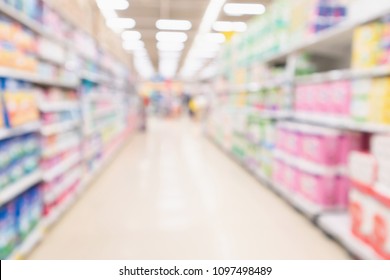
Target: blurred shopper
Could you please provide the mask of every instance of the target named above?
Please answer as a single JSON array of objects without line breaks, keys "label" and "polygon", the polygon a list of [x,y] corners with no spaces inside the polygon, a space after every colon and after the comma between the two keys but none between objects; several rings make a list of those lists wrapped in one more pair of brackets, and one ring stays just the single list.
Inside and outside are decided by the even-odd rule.
[{"label": "blurred shopper", "polygon": [[196,119],[196,111],[197,109],[196,100],[195,98],[191,96],[189,101],[189,105],[188,105],[190,117],[193,119]]},{"label": "blurred shopper", "polygon": [[150,102],[149,98],[147,97],[143,97],[142,99],[141,97],[139,116],[140,120],[140,124],[139,129],[141,132],[146,132],[147,130],[147,109]]}]

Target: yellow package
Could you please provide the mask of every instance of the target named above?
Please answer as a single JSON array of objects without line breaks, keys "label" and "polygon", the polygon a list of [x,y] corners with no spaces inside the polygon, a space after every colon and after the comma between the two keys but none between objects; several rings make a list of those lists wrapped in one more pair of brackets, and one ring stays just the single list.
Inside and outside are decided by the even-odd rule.
[{"label": "yellow package", "polygon": [[370,122],[386,124],[390,124],[390,78],[377,78],[373,80],[372,84],[372,88],[369,97],[370,110],[369,115],[369,120]]},{"label": "yellow package", "polygon": [[359,27],[355,29],[353,37],[352,58],[352,68],[370,68],[378,65],[380,57],[380,42],[383,32],[383,24],[376,22]]},{"label": "yellow package", "polygon": [[5,105],[6,103],[7,112],[9,123],[11,127],[16,127],[30,122],[39,121],[39,113],[37,101],[34,94],[23,92],[6,92],[4,95]]}]

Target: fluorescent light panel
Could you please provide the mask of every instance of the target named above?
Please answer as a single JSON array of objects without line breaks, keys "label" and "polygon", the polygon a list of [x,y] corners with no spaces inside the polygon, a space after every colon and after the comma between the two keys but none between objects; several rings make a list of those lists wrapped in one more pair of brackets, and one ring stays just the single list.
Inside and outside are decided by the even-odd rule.
[{"label": "fluorescent light panel", "polygon": [[156,34],[156,40],[162,42],[176,42],[183,43],[187,41],[188,37],[186,33],[182,32],[171,32],[161,31]]},{"label": "fluorescent light panel", "polygon": [[140,50],[144,49],[144,42],[140,41],[136,41],[132,42],[134,41],[126,42],[127,41],[123,42],[123,48],[126,50],[131,50],[135,51],[136,50]]},{"label": "fluorescent light panel", "polygon": [[224,12],[228,15],[233,16],[254,15],[259,15],[264,14],[266,10],[265,6],[261,4],[247,3],[229,3],[224,6]]},{"label": "fluorescent light panel", "polygon": [[160,51],[159,53],[159,57],[163,59],[165,58],[169,58],[173,59],[176,58],[176,59],[180,58],[180,57],[182,53],[179,51]]},{"label": "fluorescent light panel", "polygon": [[182,51],[184,49],[184,45],[183,43],[179,43],[163,42],[158,42],[157,44],[157,48],[161,51]]},{"label": "fluorescent light panel", "polygon": [[128,1],[124,0],[96,0],[98,6],[100,10],[126,10],[129,6],[129,5]]},{"label": "fluorescent light panel", "polygon": [[186,31],[191,29],[192,28],[192,24],[190,21],[186,20],[175,20],[165,19],[161,19],[156,22],[156,27],[160,30],[171,30]]},{"label": "fluorescent light panel", "polygon": [[109,27],[112,29],[131,29],[135,27],[136,25],[136,23],[134,19],[130,18],[109,18],[111,19],[107,19],[106,23],[108,27]]},{"label": "fluorescent light panel", "polygon": [[139,41],[142,37],[141,33],[137,31],[124,31],[121,36],[124,41]]}]

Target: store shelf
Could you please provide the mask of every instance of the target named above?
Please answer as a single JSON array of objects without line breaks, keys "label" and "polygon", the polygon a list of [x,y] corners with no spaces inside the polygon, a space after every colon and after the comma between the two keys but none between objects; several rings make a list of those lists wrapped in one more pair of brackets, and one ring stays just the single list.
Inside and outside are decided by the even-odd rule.
[{"label": "store shelf", "polygon": [[81,161],[81,156],[79,153],[75,153],[68,157],[64,160],[59,163],[54,167],[49,170],[44,171],[43,175],[43,179],[45,182],[49,182],[54,180],[56,178],[68,171],[68,170],[79,162]]},{"label": "store shelf", "polygon": [[28,236],[21,245],[17,247],[10,257],[7,259],[12,260],[21,260],[25,258],[44,237],[44,228],[43,224],[38,224],[35,228]]},{"label": "store shelf", "polygon": [[332,116],[328,116],[316,114],[308,113],[301,113],[295,112],[293,118],[298,121],[310,124],[329,127],[339,129],[349,130],[370,133],[390,133],[390,125],[374,124],[370,123],[366,123],[354,121],[347,118]]},{"label": "store shelf", "polygon": [[49,216],[45,217],[43,223],[45,228],[49,228],[62,217],[65,212],[70,208],[72,204],[74,204],[77,198],[77,196],[76,194],[72,194],[67,197],[64,202],[61,203],[56,209],[52,210],[51,214]]},{"label": "store shelf", "polygon": [[109,80],[107,77],[100,74],[95,73],[87,71],[82,71],[80,74],[80,78],[84,80],[86,80],[95,83],[101,84],[101,83],[105,84],[109,84]]},{"label": "store shelf", "polygon": [[74,89],[78,87],[80,81],[76,80],[70,81],[68,82],[59,80],[55,78],[49,79],[51,78],[41,77],[39,75],[32,72],[17,70],[9,68],[0,67],[0,77],[4,77],[11,78],[45,86],[50,86],[57,87]]},{"label": "store shelf", "polygon": [[42,180],[42,174],[39,170],[25,176],[15,183],[12,184],[0,191],[0,206],[5,204],[24,192],[38,183]]},{"label": "store shelf", "polygon": [[64,181],[54,187],[54,189],[44,194],[44,201],[45,203],[50,205],[51,203],[55,202],[58,197],[65,191],[71,187],[75,184],[81,179],[82,175],[82,169],[77,166],[76,166],[74,171],[66,177]]},{"label": "store shelf", "polygon": [[312,202],[301,196],[301,195],[291,191],[287,188],[283,186],[276,184],[264,176],[260,174],[256,174],[261,183],[266,184],[274,191],[279,195],[287,202],[297,210],[305,216],[311,220],[314,221],[319,217],[327,212],[342,211],[335,208],[331,208],[320,206]]},{"label": "store shelf", "polygon": [[99,110],[94,112],[93,114],[93,118],[97,119],[100,118],[105,117],[105,116],[114,114],[118,111],[116,111],[114,106],[113,106],[111,107],[110,107],[102,109]]},{"label": "store shelf", "polygon": [[46,125],[41,128],[41,133],[45,136],[47,136],[64,132],[75,129],[76,128],[80,126],[80,120],[70,120],[72,121],[67,121],[53,124],[49,125]]},{"label": "store shelf", "polygon": [[352,234],[350,228],[350,222],[349,218],[348,213],[334,213],[321,216],[318,221],[318,224],[321,229],[338,242],[351,254],[359,259],[366,260],[380,260],[381,258],[376,252],[362,241],[361,241]]},{"label": "store shelf", "polygon": [[297,193],[292,191],[285,187],[277,184],[272,180],[268,178],[258,170],[254,170],[249,167],[246,163],[241,161],[231,153],[231,151],[222,146],[209,135],[209,139],[228,155],[229,157],[233,159],[238,163],[245,169],[255,176],[259,181],[262,185],[266,186],[277,194],[285,200],[289,204],[309,219],[314,222],[322,215],[329,213],[344,211],[344,209],[340,209],[336,207],[327,207],[318,205],[308,200],[301,195]]},{"label": "store shelf", "polygon": [[292,111],[282,110],[277,110],[273,111],[269,110],[261,110],[256,108],[252,108],[252,112],[256,113],[259,117],[266,119],[272,119],[276,120],[281,119],[289,119],[293,116],[293,112]]},{"label": "store shelf", "polygon": [[39,107],[42,112],[55,112],[68,111],[72,111],[79,110],[80,108],[80,106],[78,102],[68,101],[70,102],[42,102]]},{"label": "store shelf", "polygon": [[314,74],[300,77],[296,77],[294,81],[297,84],[305,84],[322,83],[330,81],[345,80],[351,80],[358,79],[379,77],[390,76],[390,66],[384,65],[385,66],[380,66],[372,68],[366,69],[352,69],[338,70]]},{"label": "store shelf", "polygon": [[38,132],[41,126],[42,125],[38,122],[34,122],[32,123],[26,124],[18,127],[6,129],[0,129],[0,140],[2,140],[8,138],[16,137],[22,135],[35,132]]},{"label": "store shelf", "polygon": [[109,154],[107,154],[93,171],[83,176],[83,178],[78,187],[75,193],[67,198],[66,201],[61,204],[58,208],[53,211],[53,213],[44,219],[44,223],[45,227],[50,227],[58,221],[62,216],[72,205],[77,199],[85,190],[96,178],[107,166],[114,158],[119,151],[123,148],[126,143],[126,137],[124,137],[112,150]]},{"label": "store shelf", "polygon": [[341,48],[347,46],[351,41],[353,32],[356,27],[390,14],[390,2],[386,0],[376,0],[381,2],[374,5],[369,5],[369,1],[365,1],[362,5],[357,5],[349,14],[349,19],[343,22],[338,25],[323,31],[314,35],[307,40],[284,50],[265,59],[264,60],[265,63],[271,63],[283,60],[286,60],[289,55],[301,52],[332,53],[339,50]]},{"label": "store shelf", "polygon": [[47,158],[52,157],[63,152],[76,148],[76,147],[80,147],[82,141],[79,139],[73,139],[75,140],[68,141],[54,145],[50,147],[44,147],[44,149],[42,153],[43,157]]},{"label": "store shelf", "polygon": [[261,82],[257,82],[244,84],[240,84],[230,85],[230,88],[234,91],[242,91],[255,92],[266,89],[271,89],[279,87],[290,84],[294,81],[291,80],[286,78],[275,78],[277,79],[272,79],[268,81]]},{"label": "store shelf", "polygon": [[319,164],[314,162],[308,161],[302,158],[298,158],[295,156],[288,154],[283,151],[279,150],[275,150],[274,153],[275,158],[281,160],[291,166],[303,171],[313,174],[327,176],[331,175],[329,176],[345,175],[346,171],[344,166],[328,166]]}]

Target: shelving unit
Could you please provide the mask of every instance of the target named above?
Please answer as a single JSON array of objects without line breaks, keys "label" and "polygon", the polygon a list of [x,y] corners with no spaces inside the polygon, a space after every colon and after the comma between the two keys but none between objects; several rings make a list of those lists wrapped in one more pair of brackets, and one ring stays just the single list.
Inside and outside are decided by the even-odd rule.
[{"label": "shelving unit", "polygon": [[81,123],[80,122],[79,120],[69,120],[71,121],[67,121],[53,124],[44,126],[41,129],[41,133],[46,136],[63,132],[74,129],[75,127],[79,127]]},{"label": "shelving unit", "polygon": [[5,138],[10,138],[22,135],[39,131],[41,127],[41,124],[38,122],[33,122],[35,123],[31,123],[17,127],[13,128],[8,128],[0,129],[0,140],[7,139]]},{"label": "shelving unit", "polygon": [[343,46],[351,42],[354,29],[359,26],[384,16],[390,13],[390,5],[388,1],[384,0],[378,0],[375,5],[368,5],[362,1],[357,5],[351,10],[347,20],[334,27],[328,29],[314,35],[306,40],[295,45],[287,48],[278,53],[271,56],[264,60],[264,63],[270,63],[287,60],[289,56],[305,51],[322,52],[328,53],[338,49],[340,45]]},{"label": "shelving unit", "polygon": [[10,201],[34,185],[40,182],[42,178],[42,174],[39,170],[25,176],[22,178],[17,182],[0,191],[0,206],[1,206]]},{"label": "shelving unit", "polygon": [[[126,91],[124,97],[128,99],[130,94],[134,93],[129,77],[128,71],[120,61],[112,59],[112,64],[105,65],[101,57],[107,55],[94,40],[93,45],[98,56],[90,55],[82,49],[78,48],[75,44],[57,34],[42,24],[4,2],[0,2],[0,13],[16,23],[21,24],[34,35],[34,39],[43,39],[44,43],[55,48],[60,54],[59,58],[53,57],[52,53],[45,55],[41,50],[37,50],[36,57],[38,63],[43,62],[44,66],[49,65],[50,74],[43,74],[15,69],[0,67],[0,77],[31,84],[34,88],[41,89],[42,100],[38,100],[38,107],[42,120],[12,128],[5,128],[0,130],[0,140],[9,139],[33,133],[51,145],[42,145],[40,154],[41,168],[25,176],[16,182],[0,191],[0,206],[10,203],[38,184],[40,189],[47,216],[42,216],[40,222],[21,244],[17,244],[9,259],[21,259],[26,257],[36,244],[43,240],[47,231],[69,208],[113,158],[116,152],[122,147],[132,131],[128,130],[131,124],[124,121],[118,130],[118,134],[112,136],[109,147],[98,147],[97,152],[103,154],[95,170],[87,170],[87,160],[84,156],[87,145],[83,132],[84,112],[81,90],[83,82],[87,80],[110,89],[107,93],[109,97],[114,96],[117,90]],[[111,112],[116,112],[123,109],[123,104],[117,103],[117,107],[98,112],[95,118],[102,118]],[[58,99],[58,91],[55,99],[47,98],[45,94],[54,88],[64,94],[72,95]],[[76,60],[78,67],[70,72],[64,63],[68,59]],[[95,65],[94,72],[87,70],[91,64]],[[72,25],[72,32],[78,29]],[[116,71],[118,67],[126,72]],[[114,148],[110,148],[113,143],[117,143]],[[66,193],[66,200],[61,199]],[[131,106],[136,105],[123,102]],[[73,134],[78,137],[69,137]]]},{"label": "shelving unit", "polygon": [[339,129],[355,131],[363,132],[368,133],[390,133],[390,126],[388,125],[359,122],[344,118],[332,117],[321,115],[302,113],[294,113],[293,115],[295,120],[301,122],[322,126],[324,126]]},{"label": "shelving unit", "polygon": [[329,235],[342,245],[350,254],[359,259],[366,260],[378,260],[382,259],[374,250],[369,247],[362,241],[358,239],[351,233],[349,217],[346,213],[334,213],[336,214],[325,215],[319,218],[318,223],[319,227],[327,234]]},{"label": "shelving unit", "polygon": [[43,112],[54,112],[67,111],[71,111],[80,109],[80,106],[78,102],[56,102],[58,103],[53,103],[49,104],[45,103],[40,104],[40,110]]},{"label": "shelving unit", "polygon": [[9,260],[21,260],[25,258],[34,248],[36,246],[43,240],[44,236],[45,227],[44,227],[43,223],[41,223],[36,226],[34,230],[30,233],[26,240],[19,245],[15,250],[11,256],[10,255]]},{"label": "shelving unit", "polygon": [[73,81],[64,81],[42,77],[34,73],[30,72],[11,69],[9,69],[1,67],[0,70],[0,77],[4,77],[11,78],[28,82],[43,86],[50,86],[57,87],[74,89],[78,87],[78,81],[76,77]]},{"label": "shelving unit", "polygon": [[[260,26],[249,27],[247,36],[232,42],[226,49],[226,54],[221,55],[220,79],[215,97],[215,114],[220,116],[212,116],[209,122],[209,129],[213,130],[208,136],[222,148],[220,141],[226,141],[223,150],[231,156],[262,183],[280,196],[289,204],[304,215],[329,236],[335,239],[354,256],[363,259],[381,259],[368,245],[354,237],[350,231],[347,209],[321,207],[285,187],[278,184],[263,174],[257,162],[257,152],[247,155],[255,146],[261,153],[263,149],[259,140],[254,141],[245,135],[251,133],[248,119],[255,117],[274,124],[283,121],[309,125],[313,127],[329,128],[339,131],[357,132],[365,134],[390,134],[390,125],[377,123],[355,121],[352,116],[333,111],[321,114],[308,112],[303,113],[295,109],[296,93],[294,88],[320,84],[334,84],[338,82],[390,77],[390,68],[388,64],[367,69],[348,69],[351,47],[355,29],[365,24],[379,19],[390,14],[390,1],[380,0],[372,4],[367,0],[357,0],[352,3],[345,20],[323,31],[299,37],[299,43],[285,43],[271,50],[270,45],[281,38],[271,37],[264,39],[264,45],[254,46],[254,37],[259,38]],[[291,111],[286,109],[271,111],[257,109],[256,98],[260,99],[267,107],[266,90],[284,86],[289,89],[284,97],[291,97],[290,103]],[[316,174],[325,172],[321,166],[300,159],[299,156],[288,156],[275,149],[265,151],[271,153],[273,160],[277,158],[289,163],[288,166]],[[298,71],[298,62],[303,54],[311,55],[318,73],[305,75]],[[243,155],[249,162],[254,156],[257,170],[253,170],[253,166],[233,154],[231,150],[236,146],[238,141],[238,147],[243,147]],[[227,106],[226,101],[240,103],[241,106],[236,105],[231,117],[220,107]],[[346,167],[335,167],[334,173],[344,176],[349,176]],[[250,113],[246,124],[241,120],[242,116],[237,111]],[[245,81],[243,73],[250,77],[244,82],[237,84],[236,80]],[[252,93],[259,94],[255,99],[249,99]],[[260,48],[267,50],[264,54],[259,52]],[[263,77],[259,76],[259,70],[264,72]],[[231,82],[220,85],[226,79]],[[242,106],[245,102],[256,105],[250,105]],[[282,24],[276,27],[278,33]],[[263,82],[256,82],[262,77]],[[237,72],[233,73],[232,66]],[[231,49],[236,48],[236,53]],[[279,73],[283,70],[283,76]]]}]

